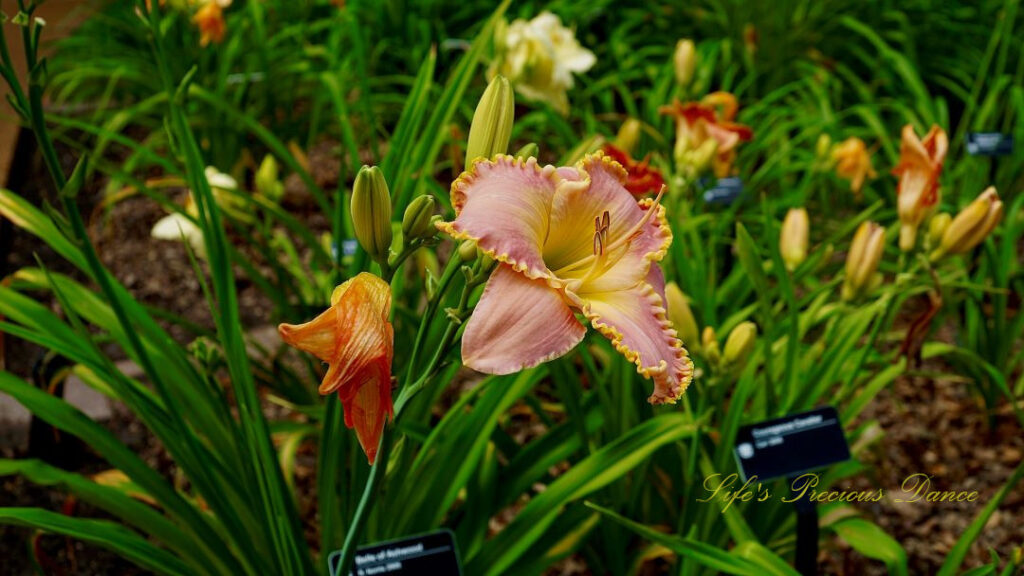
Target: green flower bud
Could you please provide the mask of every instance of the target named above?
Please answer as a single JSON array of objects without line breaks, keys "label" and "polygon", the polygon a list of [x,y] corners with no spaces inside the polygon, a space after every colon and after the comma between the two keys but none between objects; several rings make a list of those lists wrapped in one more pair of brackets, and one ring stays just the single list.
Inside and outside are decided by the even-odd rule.
[{"label": "green flower bud", "polygon": [[433,237],[436,232],[434,225],[434,211],[435,199],[429,195],[421,195],[413,200],[405,211],[402,223],[402,232],[406,242],[410,242],[417,239],[425,239]]},{"label": "green flower bud", "polygon": [[808,257],[809,218],[806,209],[802,208],[788,210],[781,229],[779,244],[780,253],[787,269],[792,272]]},{"label": "green flower bud", "polygon": [[272,155],[265,156],[258,169],[255,176],[255,184],[257,192],[275,203],[279,203],[284,193],[284,188],[283,184],[279,179],[279,170],[277,162]]},{"label": "green flower bud", "polygon": [[940,243],[945,231],[952,221],[952,216],[948,213],[939,213],[932,217],[929,223],[929,232],[928,237],[930,246],[938,246]]},{"label": "green flower bud", "polygon": [[471,262],[477,259],[478,253],[476,243],[471,241],[463,241],[458,248],[458,256],[462,262]]},{"label": "green flower bud", "polygon": [[697,61],[696,47],[693,41],[688,39],[678,40],[673,58],[674,68],[677,84],[684,88],[689,85],[694,75]]},{"label": "green flower bud", "polygon": [[388,186],[380,169],[376,167],[363,166],[356,178],[353,189],[351,205],[351,213],[357,239],[361,245],[373,259],[382,264],[387,262],[389,251],[393,236],[391,225],[391,199]]},{"label": "green flower bud", "polygon": [[640,121],[634,118],[628,118],[622,125],[617,133],[614,145],[621,150],[632,155],[641,136],[642,125]]},{"label": "green flower bud", "polygon": [[491,82],[481,98],[475,111],[469,133],[466,155],[466,169],[469,170],[475,160],[482,157],[489,159],[498,154],[503,154],[507,151],[514,119],[514,95],[509,80],[498,74]]},{"label": "green flower bud", "polygon": [[748,321],[740,324],[731,331],[725,345],[723,353],[723,359],[726,365],[732,366],[741,367],[745,364],[751,353],[756,342],[757,328],[754,323]]},{"label": "green flower bud", "polygon": [[535,143],[532,142],[525,145],[516,152],[514,156],[518,158],[524,158],[536,157],[539,153],[539,146]]},{"label": "green flower bud", "polygon": [[935,261],[948,254],[960,254],[968,252],[981,243],[992,231],[1002,218],[1003,212],[1003,205],[994,187],[989,187],[975,200],[958,214],[944,230],[939,247],[931,254],[931,259]]},{"label": "green flower bud", "polygon": [[683,344],[689,347],[695,347],[699,345],[698,326],[686,297],[679,287],[675,282],[671,282],[666,285],[667,314]]},{"label": "green flower bud", "polygon": [[870,290],[878,283],[877,270],[884,251],[884,244],[885,228],[873,222],[867,221],[862,223],[856,232],[847,255],[846,272],[842,293],[843,300],[851,300]]},{"label": "green flower bud", "polygon": [[715,330],[712,326],[706,326],[702,334],[701,347],[705,357],[710,364],[718,364],[721,358],[720,350]]}]

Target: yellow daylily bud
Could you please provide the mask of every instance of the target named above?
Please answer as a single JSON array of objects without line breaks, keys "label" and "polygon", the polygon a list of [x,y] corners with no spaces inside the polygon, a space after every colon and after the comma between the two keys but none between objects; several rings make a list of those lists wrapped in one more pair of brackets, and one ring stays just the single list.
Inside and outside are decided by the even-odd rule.
[{"label": "yellow daylily bud", "polygon": [[698,326],[688,302],[687,298],[675,282],[671,282],[666,285],[667,315],[677,331],[678,336],[687,347],[695,347],[698,343]]},{"label": "yellow daylily bud", "polygon": [[860,225],[851,244],[846,263],[846,274],[842,294],[843,300],[851,300],[871,288],[875,281],[875,277],[884,249],[884,241],[885,229],[876,223],[867,221]]},{"label": "yellow daylily bud", "polygon": [[702,350],[706,359],[712,364],[716,364],[720,361],[721,357],[719,346],[714,328],[711,326],[706,326],[703,331],[702,335],[701,344]]},{"label": "yellow daylily bud", "polygon": [[436,233],[434,209],[435,201],[431,195],[421,195],[413,200],[404,213],[402,224],[402,233],[406,243],[418,239],[432,238]]},{"label": "yellow daylily bud", "polygon": [[514,156],[518,158],[524,158],[536,157],[539,153],[539,146],[535,143],[532,142],[525,145],[516,152]]},{"label": "yellow daylily bud", "polygon": [[931,259],[936,260],[947,254],[961,254],[969,251],[981,243],[991,232],[1002,218],[1003,210],[1003,205],[994,187],[989,187],[955,217],[945,230],[938,249],[932,253]]},{"label": "yellow daylily bud", "polygon": [[809,220],[807,212],[804,208],[798,208],[788,210],[782,226],[779,244],[780,252],[788,270],[793,271],[807,258],[809,230]]},{"label": "yellow daylily bud", "polygon": [[462,262],[473,262],[478,256],[478,250],[475,242],[469,241],[463,241],[459,246],[457,252],[459,257]]},{"label": "yellow daylily bud", "polygon": [[279,170],[277,162],[274,157],[268,154],[261,163],[255,175],[255,184],[257,192],[275,203],[279,203],[284,193],[284,188],[283,184],[279,179]]},{"label": "yellow daylily bud", "polygon": [[503,154],[507,151],[514,119],[514,95],[509,81],[503,76],[497,75],[491,81],[480,100],[474,114],[469,133],[466,156],[466,170],[470,169],[474,161],[479,158],[491,159],[497,154]]},{"label": "yellow daylily bud", "polygon": [[941,213],[931,217],[929,224],[929,232],[928,237],[930,246],[938,246],[940,243],[945,231],[948,227],[952,220],[952,216],[948,213]]},{"label": "yellow daylily bud", "polygon": [[831,160],[832,150],[832,138],[826,133],[822,133],[819,137],[816,144],[816,157],[822,160]]},{"label": "yellow daylily bud", "polygon": [[689,39],[682,39],[677,42],[673,60],[676,80],[679,86],[686,88],[692,80],[695,71],[697,60],[696,48],[694,42]]},{"label": "yellow daylily bud", "polygon": [[392,207],[389,189],[382,172],[376,167],[363,166],[357,175],[353,189],[351,204],[351,213],[357,240],[372,258],[381,263],[386,262],[393,236],[391,224]]},{"label": "yellow daylily bud", "polygon": [[417,273],[422,275],[428,278],[433,277],[435,278],[440,275],[440,266],[436,254],[431,250],[417,250],[414,257],[416,263]]},{"label": "yellow daylily bud", "polygon": [[757,328],[753,322],[746,321],[735,327],[730,333],[725,345],[723,353],[723,360],[726,365],[733,366],[742,366],[746,361],[753,349],[756,342]]},{"label": "yellow daylily bud", "polygon": [[639,140],[641,133],[642,125],[640,121],[634,118],[629,118],[623,123],[618,132],[615,140],[614,145],[628,154],[632,154]]},{"label": "yellow daylily bud", "polygon": [[709,139],[701,144],[697,149],[679,152],[677,145],[676,159],[678,163],[690,169],[694,174],[700,174],[706,171],[710,167],[716,156],[718,149],[718,142],[713,139]]}]

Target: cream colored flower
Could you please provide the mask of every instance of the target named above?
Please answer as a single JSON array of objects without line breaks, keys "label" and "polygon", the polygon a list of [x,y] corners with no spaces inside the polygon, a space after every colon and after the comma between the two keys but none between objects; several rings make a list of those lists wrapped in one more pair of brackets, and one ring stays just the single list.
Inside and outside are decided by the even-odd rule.
[{"label": "cream colored flower", "polygon": [[188,242],[197,256],[205,259],[206,251],[202,230],[187,216],[178,211],[162,218],[155,223],[151,231],[151,236],[156,239],[175,241],[179,241],[183,239]]},{"label": "cream colored flower", "polygon": [[567,114],[569,108],[567,92],[574,84],[573,73],[581,73],[590,69],[596,62],[594,54],[581,46],[575,37],[573,31],[563,26],[558,16],[547,11],[530,20],[518,19],[499,32],[496,42],[498,57],[489,72],[491,77],[499,73],[509,79],[519,93],[531,100],[547,102],[562,114]]}]

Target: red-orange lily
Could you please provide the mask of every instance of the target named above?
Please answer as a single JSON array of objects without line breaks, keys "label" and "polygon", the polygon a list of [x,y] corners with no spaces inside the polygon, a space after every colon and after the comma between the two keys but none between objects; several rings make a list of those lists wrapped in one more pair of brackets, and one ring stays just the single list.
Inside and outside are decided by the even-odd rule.
[{"label": "red-orange lily", "polygon": [[229,5],[231,1],[225,2],[222,0],[209,0],[200,7],[192,19],[194,24],[197,26],[200,32],[200,46],[206,46],[211,43],[218,43],[222,42],[226,33],[226,24],[223,12],[225,5]]},{"label": "red-orange lily", "polygon": [[687,152],[696,150],[709,141],[715,141],[716,151],[713,166],[715,175],[720,178],[729,176],[736,156],[737,147],[741,141],[750,141],[754,135],[748,126],[733,123],[738,107],[735,96],[726,92],[714,92],[706,96],[699,102],[682,103],[676,100],[671,106],[660,107],[660,113],[675,116],[677,125],[676,156],[680,157]]},{"label": "red-orange lily", "polygon": [[332,295],[330,308],[311,321],[300,325],[280,324],[279,331],[285,342],[294,347],[313,354],[330,365],[319,388],[320,394],[338,393],[344,409],[344,420],[347,427],[353,428],[371,465],[375,460],[381,435],[386,419],[394,415],[391,391],[391,366],[393,354],[393,328],[388,320],[391,301],[390,286],[379,277],[364,272],[337,287]]},{"label": "red-orange lily", "polygon": [[606,144],[603,148],[605,155],[622,165],[628,174],[623,185],[632,195],[641,195],[647,193],[656,193],[660,191],[665,182],[663,177],[659,170],[649,165],[649,156],[640,161],[634,160],[629,153],[611,144]]}]

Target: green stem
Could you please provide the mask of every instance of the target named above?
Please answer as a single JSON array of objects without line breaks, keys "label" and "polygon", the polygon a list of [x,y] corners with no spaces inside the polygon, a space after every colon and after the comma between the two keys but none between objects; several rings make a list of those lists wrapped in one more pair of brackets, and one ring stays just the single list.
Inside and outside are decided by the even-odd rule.
[{"label": "green stem", "polygon": [[378,489],[385,474],[392,444],[392,436],[393,426],[385,425],[381,437],[377,454],[352,521],[347,532],[341,553],[341,558],[337,574],[346,575],[350,573],[357,545],[363,534],[365,524],[374,503],[373,496]]}]

